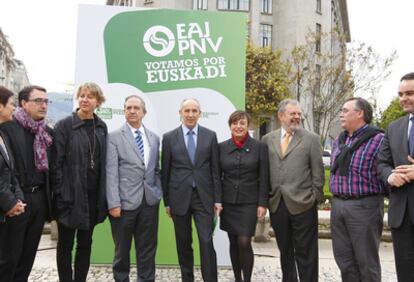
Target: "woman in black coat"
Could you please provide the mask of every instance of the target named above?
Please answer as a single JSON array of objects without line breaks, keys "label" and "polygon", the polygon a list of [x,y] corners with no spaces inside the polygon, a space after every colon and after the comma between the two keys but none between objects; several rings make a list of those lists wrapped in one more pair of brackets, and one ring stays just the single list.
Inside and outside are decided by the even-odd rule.
[{"label": "woman in black coat", "polygon": [[254,261],[253,252],[251,244],[251,237],[254,236],[257,219],[263,219],[267,211],[268,191],[269,191],[268,154],[267,145],[250,137],[248,133],[248,129],[251,120],[250,115],[243,111],[236,111],[230,115],[228,123],[229,124],[232,136],[230,139],[219,144],[220,162],[222,172],[223,208],[220,219],[220,226],[222,230],[227,231],[230,242],[230,255],[235,277],[235,281],[251,281],[252,270]]},{"label": "woman in black coat", "polygon": [[[107,126],[94,112],[105,100],[102,91],[96,83],[85,83],[78,88],[77,97],[79,108],[69,116],[61,120],[56,124],[54,142],[51,173],[51,181],[53,186],[55,213],[58,223],[57,266],[60,281],[86,281],[90,263],[91,248],[93,231],[96,224],[103,222],[107,215],[105,175]],[[71,257],[75,236],[77,243],[73,274]]]},{"label": "woman in black coat", "polygon": [[[15,249],[15,245],[10,242],[17,241],[10,238],[20,237],[19,228],[16,224],[15,219],[25,211],[26,204],[23,203],[24,197],[23,193],[19,186],[15,175],[13,158],[11,154],[12,151],[8,145],[8,141],[3,133],[0,130],[0,273],[1,281],[14,281],[14,276],[19,258]],[[13,96],[13,92],[0,85],[0,124],[12,120],[12,114],[15,108]]]}]

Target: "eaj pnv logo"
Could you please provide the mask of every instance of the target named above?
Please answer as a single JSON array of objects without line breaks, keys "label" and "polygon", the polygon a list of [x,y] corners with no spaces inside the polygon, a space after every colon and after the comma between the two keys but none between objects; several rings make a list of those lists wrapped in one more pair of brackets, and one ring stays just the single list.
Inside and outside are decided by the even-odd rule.
[{"label": "eaj pnv logo", "polygon": [[218,55],[223,40],[223,36],[217,36],[213,38],[210,28],[210,23],[206,21],[201,23],[193,22],[175,24],[173,29],[160,25],[156,25],[148,28],[143,37],[143,45],[146,52],[152,56],[159,58],[164,57],[170,54],[175,50],[178,54],[170,59],[161,61],[158,59],[150,60],[145,62],[147,81],[148,84],[207,79],[222,78],[226,77],[226,63],[224,57]]},{"label": "eaj pnv logo", "polygon": [[210,25],[208,21],[201,24],[194,22],[189,23],[178,23],[175,27],[175,34],[168,28],[164,26],[158,25],[150,27],[145,33],[143,37],[143,42],[145,50],[151,55],[155,57],[163,57],[169,55],[173,50],[177,46],[179,56],[188,55],[205,54],[210,51],[216,54],[219,50],[223,39],[222,35],[214,39],[211,37]]},{"label": "eaj pnv logo", "polygon": [[151,55],[155,57],[163,57],[171,53],[174,48],[175,44],[175,39],[174,35],[171,30],[164,26],[158,25],[152,27],[148,29],[144,35],[143,40],[144,47],[147,52]]}]

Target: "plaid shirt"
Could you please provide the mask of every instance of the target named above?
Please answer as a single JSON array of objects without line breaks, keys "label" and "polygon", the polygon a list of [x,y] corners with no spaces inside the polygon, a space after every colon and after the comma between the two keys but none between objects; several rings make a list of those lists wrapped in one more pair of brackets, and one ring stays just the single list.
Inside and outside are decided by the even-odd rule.
[{"label": "plaid shirt", "polygon": [[[380,146],[384,137],[384,133],[379,133],[364,143],[352,154],[350,166],[348,171],[348,175],[344,176],[339,176],[339,169],[336,170],[334,175],[331,171],[330,180],[330,190],[332,194],[340,196],[359,197],[369,195],[384,194],[384,186],[377,176],[377,158]],[[360,128],[351,136],[347,135],[345,142],[346,145],[351,146],[361,135],[368,126],[369,125],[365,125]],[[331,167],[340,152],[338,146],[338,137],[333,144],[331,162]]]}]

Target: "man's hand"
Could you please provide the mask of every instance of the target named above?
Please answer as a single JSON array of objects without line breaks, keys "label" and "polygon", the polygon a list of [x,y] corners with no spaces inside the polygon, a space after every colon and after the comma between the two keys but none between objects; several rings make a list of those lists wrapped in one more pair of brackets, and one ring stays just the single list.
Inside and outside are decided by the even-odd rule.
[{"label": "man's hand", "polygon": [[121,215],[121,209],[120,207],[117,207],[109,209],[109,213],[112,217],[117,218],[119,218]]},{"label": "man's hand", "polygon": [[409,156],[408,157],[408,161],[411,163],[408,165],[401,165],[397,167],[393,170],[393,172],[402,174],[406,175],[409,180],[408,179],[407,183],[413,180],[414,180],[414,159]]},{"label": "man's hand", "polygon": [[388,182],[391,186],[396,187],[400,187],[409,182],[411,182],[410,181],[409,177],[406,174],[394,172],[388,177]]},{"label": "man's hand", "polygon": [[267,208],[266,207],[258,206],[257,211],[257,216],[259,220],[263,220],[266,214],[267,210]]},{"label": "man's hand", "polygon": [[222,204],[218,203],[215,203],[214,207],[214,211],[217,217],[218,216],[219,216],[221,212],[223,209]]},{"label": "man's hand", "polygon": [[16,204],[6,213],[6,216],[10,217],[17,216],[23,213],[24,213],[26,204],[24,203],[20,200],[18,200]]}]

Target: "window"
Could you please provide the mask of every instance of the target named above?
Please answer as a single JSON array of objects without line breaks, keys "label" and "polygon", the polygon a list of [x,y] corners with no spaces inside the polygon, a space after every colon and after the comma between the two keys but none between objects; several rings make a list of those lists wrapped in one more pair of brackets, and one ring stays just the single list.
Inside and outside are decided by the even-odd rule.
[{"label": "window", "polygon": [[218,0],[218,9],[225,10],[233,10],[248,11],[249,9],[249,0]]},{"label": "window", "polygon": [[272,14],[272,0],[261,0],[261,13],[270,14]]},{"label": "window", "polygon": [[322,0],[316,0],[316,12],[321,13],[322,13]]},{"label": "window", "polygon": [[315,51],[318,53],[322,52],[321,51],[321,43],[322,29],[321,24],[318,24],[317,22],[316,27],[316,32]]},{"label": "window", "polygon": [[317,64],[316,65],[316,73],[315,90],[315,95],[318,95],[318,97],[321,93],[321,78],[322,80],[321,73],[321,65]]},{"label": "window", "polygon": [[196,10],[205,10],[209,9],[207,7],[207,1],[209,0],[193,0],[193,9]]},{"label": "window", "polygon": [[261,47],[271,47],[272,43],[272,25],[264,24],[260,24],[260,39]]}]

